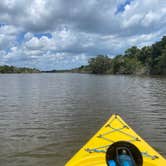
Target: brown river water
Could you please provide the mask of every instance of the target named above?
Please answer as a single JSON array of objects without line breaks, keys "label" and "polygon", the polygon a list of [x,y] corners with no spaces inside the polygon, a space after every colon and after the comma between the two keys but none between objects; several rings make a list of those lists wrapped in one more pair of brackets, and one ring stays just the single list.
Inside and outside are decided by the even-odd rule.
[{"label": "brown river water", "polygon": [[64,166],[65,162],[98,130],[113,113],[117,113],[121,115],[126,122],[139,134],[163,155],[166,156],[166,77],[148,77],[126,76],[98,75],[58,73],[60,74],[1,74],[0,77],[0,166]]}]

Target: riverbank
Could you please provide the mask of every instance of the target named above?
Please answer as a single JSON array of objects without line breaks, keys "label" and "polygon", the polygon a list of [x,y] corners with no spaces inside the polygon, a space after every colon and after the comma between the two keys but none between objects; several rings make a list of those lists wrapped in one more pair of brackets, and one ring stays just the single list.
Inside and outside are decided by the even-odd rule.
[{"label": "riverbank", "polygon": [[4,65],[5,66],[0,66],[0,73],[4,74],[7,73],[40,73],[41,71],[37,69],[33,68],[21,67],[12,66]]}]

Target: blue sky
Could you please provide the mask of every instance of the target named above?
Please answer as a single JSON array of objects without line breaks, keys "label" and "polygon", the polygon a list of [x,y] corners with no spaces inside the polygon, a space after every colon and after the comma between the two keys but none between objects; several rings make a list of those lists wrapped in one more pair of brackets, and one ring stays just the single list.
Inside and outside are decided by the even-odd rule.
[{"label": "blue sky", "polygon": [[0,2],[0,65],[9,65],[33,67],[43,70],[60,69],[68,69],[87,64],[89,58],[93,57],[99,54],[105,54],[111,57],[113,57],[124,52],[124,50],[134,45],[141,47],[151,44],[161,39],[166,33],[166,0],[87,0],[89,1],[81,0],[22,0],[23,1],[15,0],[5,0]]},{"label": "blue sky", "polygon": [[117,9],[115,13],[116,14],[121,13],[125,11],[125,7],[128,5],[130,5],[130,3],[134,0],[127,0],[123,2],[118,4]]}]

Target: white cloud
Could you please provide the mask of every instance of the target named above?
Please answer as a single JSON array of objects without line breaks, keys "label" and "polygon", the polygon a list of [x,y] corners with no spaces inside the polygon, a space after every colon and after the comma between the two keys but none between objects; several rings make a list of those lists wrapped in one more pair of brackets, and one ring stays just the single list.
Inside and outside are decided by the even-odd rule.
[{"label": "white cloud", "polygon": [[54,39],[49,39],[48,37],[42,36],[41,38],[33,37],[29,40],[24,43],[26,44],[24,44],[27,49],[32,50],[54,50],[56,49],[56,45]]},{"label": "white cloud", "polygon": [[[136,0],[134,1],[125,7],[125,10],[122,15],[122,23],[123,27],[132,29],[131,28],[133,27],[139,31],[144,30],[148,33],[148,32],[144,27],[148,28],[149,31],[155,31],[153,30],[159,28],[158,24],[162,25],[163,20],[165,20],[166,14],[166,1],[162,0],[152,0],[154,1],[148,0]],[[151,27],[152,25],[153,27],[153,28]]]},{"label": "white cloud", "polygon": [[29,40],[33,37],[35,36],[31,33],[29,32],[27,32],[24,36],[25,41],[26,40]]},{"label": "white cloud", "polygon": [[2,25],[4,26],[0,26],[0,50],[2,49],[6,49],[11,47],[12,46],[16,44],[16,39],[18,32],[19,34],[20,29],[18,29],[15,27],[11,25]]},{"label": "white cloud", "polygon": [[0,34],[1,34],[7,35],[14,36],[18,33],[18,29],[15,27],[11,25],[4,25],[0,27]]}]

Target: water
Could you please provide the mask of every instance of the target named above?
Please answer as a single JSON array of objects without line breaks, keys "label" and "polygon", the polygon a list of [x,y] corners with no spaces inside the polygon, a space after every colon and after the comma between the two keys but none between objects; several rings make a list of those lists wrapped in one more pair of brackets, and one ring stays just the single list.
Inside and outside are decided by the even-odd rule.
[{"label": "water", "polygon": [[162,154],[166,156],[166,78],[158,77],[154,78],[130,76],[108,76],[81,74],[5,74],[0,76],[0,165],[7,166],[33,166],[37,165],[42,166],[63,166],[66,161],[92,136],[113,113],[118,113],[145,139]]}]

